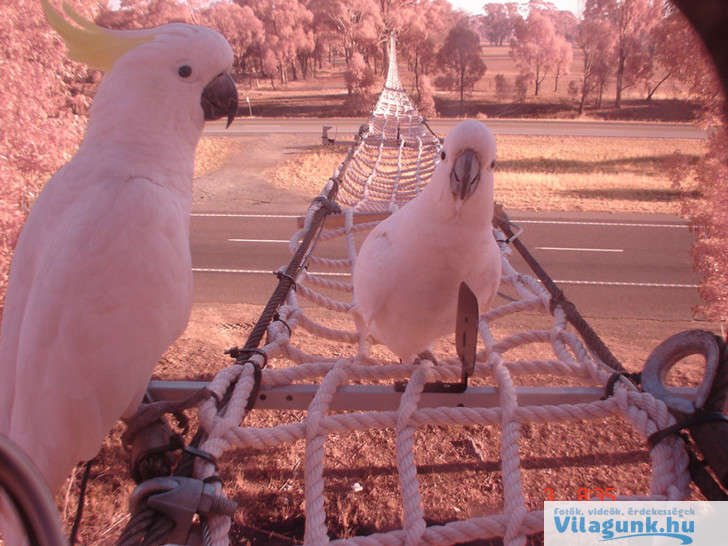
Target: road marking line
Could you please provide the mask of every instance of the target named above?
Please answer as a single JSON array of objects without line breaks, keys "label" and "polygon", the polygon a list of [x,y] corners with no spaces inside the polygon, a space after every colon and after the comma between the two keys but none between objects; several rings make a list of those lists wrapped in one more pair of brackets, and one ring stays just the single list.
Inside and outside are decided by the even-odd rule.
[{"label": "road marking line", "polygon": [[[215,268],[192,268],[193,273],[194,272],[230,273],[243,274],[258,274],[273,275],[276,273],[272,270],[237,269]],[[319,272],[313,271],[308,274],[319,276],[340,276],[347,277],[351,275],[348,273],[332,272]]]},{"label": "road marking line", "polygon": [[[689,284],[661,283],[633,282],[607,281],[556,280],[554,282],[558,284],[589,285],[612,286],[647,287],[670,288],[697,288],[699,285]],[[231,273],[240,274],[259,274],[270,275],[274,274],[273,270],[241,269],[213,268],[192,268],[193,272]],[[308,272],[312,275],[321,276],[349,277],[350,273],[334,272],[317,272]]]},{"label": "road marking line", "polygon": [[[690,228],[688,224],[641,223],[616,222],[574,221],[513,219],[513,223],[532,224],[576,225],[604,226],[625,227],[671,228],[685,229]],[[301,218],[305,214],[266,214],[244,213],[191,213],[191,217],[226,217],[237,218],[286,219]]]},{"label": "road marking line", "polygon": [[278,214],[258,214],[236,213],[191,213],[191,216],[196,217],[223,217],[246,218],[298,218],[302,216],[301,214],[294,215]]},{"label": "road marking line", "polygon": [[585,285],[614,286],[637,287],[675,288],[688,288],[692,289],[699,287],[695,284],[661,283],[639,282],[604,281],[593,281],[571,280],[554,280],[555,283],[560,284]]},{"label": "road marking line", "polygon": [[685,229],[689,228],[689,224],[670,224],[648,223],[631,223],[609,222],[583,221],[569,221],[547,220],[523,220],[513,219],[513,223],[530,224],[543,224],[566,225],[579,225],[602,226],[627,227],[638,227],[661,228],[676,228]]},{"label": "road marking line", "polygon": [[562,251],[569,251],[592,252],[620,253],[625,251],[622,249],[610,249],[588,248],[580,248],[558,247],[536,247],[537,250]]},{"label": "road marking line", "polygon": [[235,242],[258,243],[289,243],[289,240],[283,240],[261,239],[245,239],[229,238],[228,241],[231,242]]}]

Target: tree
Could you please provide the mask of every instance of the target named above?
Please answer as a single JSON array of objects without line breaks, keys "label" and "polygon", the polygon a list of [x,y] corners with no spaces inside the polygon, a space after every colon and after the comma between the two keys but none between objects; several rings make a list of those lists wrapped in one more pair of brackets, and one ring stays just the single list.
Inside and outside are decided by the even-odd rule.
[{"label": "tree", "polygon": [[527,73],[532,75],[535,89],[534,96],[538,96],[541,85],[548,73],[554,69],[557,63],[559,52],[554,26],[551,20],[538,9],[532,9],[527,19],[516,27],[515,35],[511,43],[510,53],[523,74]]},{"label": "tree", "polygon": [[[46,22],[39,2],[35,0],[0,0],[3,16],[0,20],[0,97],[0,124],[3,128],[0,134],[0,190],[0,315],[2,310],[10,262],[21,228],[35,198],[50,175],[69,159],[80,143],[86,122],[85,115],[80,115],[85,109],[77,109],[79,101],[87,102],[86,94],[90,73],[87,68],[68,59],[66,46]],[[84,16],[93,18],[97,8],[95,2],[70,2]]]},{"label": "tree", "polygon": [[492,45],[501,46],[512,36],[516,23],[522,20],[518,10],[518,4],[514,2],[504,4],[500,3],[486,3],[483,7],[485,15],[482,19],[482,27],[486,37]]},{"label": "tree", "polygon": [[398,51],[402,52],[402,57],[408,61],[414,77],[415,97],[416,102],[421,101],[426,93],[431,96],[431,89],[426,92],[422,77],[435,73],[437,66],[437,55],[438,44],[442,43],[448,31],[456,20],[450,4],[444,0],[423,0],[408,6],[403,12],[402,25],[398,34]]},{"label": "tree", "polygon": [[601,94],[613,63],[614,53],[614,40],[609,23],[596,13],[592,13],[580,23],[577,35],[577,45],[582,52],[583,60],[583,69],[579,108],[579,115],[583,113],[587,98],[595,89],[599,89],[599,106],[601,102]]},{"label": "tree", "polygon": [[686,33],[685,22],[680,20],[676,17],[665,17],[651,28],[642,44],[639,55],[635,55],[630,62],[629,71],[635,74],[637,81],[641,83],[646,95],[646,100],[651,100],[653,96],[660,86],[673,76],[680,68],[676,63],[676,59],[684,60],[684,50],[685,44],[678,39]]},{"label": "tree", "polygon": [[349,66],[353,54],[356,50],[363,54],[377,52],[380,33],[384,26],[380,8],[377,0],[322,0],[322,9],[326,10],[327,21],[337,33],[342,43],[347,66]]},{"label": "tree", "polygon": [[[272,79],[276,75],[282,84],[286,84],[290,77],[297,78],[296,62],[302,59],[306,62],[313,51],[315,46],[312,27],[314,15],[298,0],[237,0],[238,5],[250,7],[256,18],[262,22],[265,30],[265,40],[258,44],[256,48],[259,61],[265,75]],[[306,67],[302,72],[308,72]]]},{"label": "tree", "polygon": [[467,19],[461,19],[448,33],[442,46],[437,54],[438,64],[445,74],[447,79],[453,83],[459,91],[461,108],[464,103],[464,95],[465,89],[472,89],[488,69],[481,58],[478,34],[469,28]]},{"label": "tree", "polygon": [[573,49],[571,43],[566,40],[563,36],[557,34],[555,38],[555,51],[556,53],[554,65],[554,94],[558,91],[559,76],[568,74],[573,60]]},{"label": "tree", "polygon": [[679,186],[681,180],[694,175],[701,194],[699,199],[686,201],[683,208],[690,218],[691,226],[696,238],[692,251],[695,269],[702,277],[698,290],[704,302],[699,308],[708,318],[722,322],[723,326],[728,325],[728,213],[728,122],[725,97],[715,68],[700,39],[677,10],[668,15],[673,40],[678,44],[669,57],[674,76],[684,83],[704,107],[702,126],[709,128],[708,151],[693,169],[684,161],[679,161],[672,177]]},{"label": "tree", "polygon": [[357,115],[370,112],[374,102],[376,94],[375,85],[376,79],[375,70],[365,62],[362,54],[358,51],[354,51],[350,60],[349,67],[344,73],[348,94],[346,105],[351,114]]},{"label": "tree", "polygon": [[651,28],[661,19],[661,0],[587,0],[585,8],[585,18],[596,16],[608,21],[612,27],[615,38],[616,64],[616,90],[615,107],[620,109],[623,89],[633,84],[637,76],[632,69],[636,64],[631,62],[633,57],[640,54],[640,50]]},{"label": "tree", "polygon": [[202,23],[216,29],[227,38],[235,54],[234,67],[238,73],[243,73],[247,67],[246,61],[252,47],[261,45],[265,39],[265,32],[263,22],[257,18],[252,8],[233,3],[219,1],[212,4],[201,13]]},{"label": "tree", "polygon": [[130,29],[135,28],[149,28],[172,22],[179,22],[194,23],[197,13],[193,6],[174,0],[120,0],[119,9],[111,9],[110,4],[103,8],[94,22],[108,28]]}]

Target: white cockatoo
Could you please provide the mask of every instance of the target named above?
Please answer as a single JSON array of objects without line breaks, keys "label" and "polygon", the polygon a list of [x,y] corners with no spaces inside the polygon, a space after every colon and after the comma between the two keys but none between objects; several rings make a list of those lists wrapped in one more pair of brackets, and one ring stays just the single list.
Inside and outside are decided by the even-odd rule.
[{"label": "white cockatoo", "polygon": [[375,227],[362,244],[353,270],[354,311],[362,336],[386,345],[405,362],[410,362],[420,353],[429,349],[434,340],[455,330],[459,284],[464,280],[477,297],[481,311],[487,307],[497,292],[501,274],[501,256],[493,234],[492,224],[494,201],[493,174],[496,152],[495,139],[490,130],[481,122],[469,120],[458,124],[446,137],[440,158],[429,183],[420,194]]},{"label": "white cockatoo", "polygon": [[100,28],[63,5],[73,25],[45,0],[41,0],[48,20],[67,43],[70,57],[106,72],[92,106],[85,136],[76,155],[50,179],[34,204],[20,236],[11,267],[0,336],[0,431],[10,436],[34,461],[52,492],[56,492],[77,462],[93,458],[106,434],[120,417],[132,416],[141,401],[153,368],[164,351],[184,331],[192,305],[192,280],[189,231],[194,154],[205,121],[227,116],[229,124],[237,110],[237,92],[230,74],[234,54],[224,37],[212,29],[185,24],[169,24],[147,30],[119,31]]}]

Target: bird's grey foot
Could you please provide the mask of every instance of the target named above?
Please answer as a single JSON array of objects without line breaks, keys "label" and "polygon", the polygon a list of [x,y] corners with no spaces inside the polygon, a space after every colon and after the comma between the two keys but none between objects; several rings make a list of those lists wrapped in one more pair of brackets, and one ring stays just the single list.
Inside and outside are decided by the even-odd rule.
[{"label": "bird's grey foot", "polygon": [[435,365],[439,364],[433,353],[429,348],[427,350],[420,352],[415,359],[414,362],[416,364],[423,360],[427,360],[431,361]]}]

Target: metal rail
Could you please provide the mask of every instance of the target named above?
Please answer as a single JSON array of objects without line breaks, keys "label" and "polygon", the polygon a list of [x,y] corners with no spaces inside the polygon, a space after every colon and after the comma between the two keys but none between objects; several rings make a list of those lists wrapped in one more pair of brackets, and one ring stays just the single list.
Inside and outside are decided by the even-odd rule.
[{"label": "metal rail", "polygon": [[[396,390],[394,385],[347,385],[339,388],[334,395],[330,408],[335,411],[347,411],[397,410],[403,393]],[[604,387],[538,387],[523,386],[515,388],[519,406],[536,406],[587,403],[598,400],[604,396]],[[498,391],[495,386],[470,386],[467,390],[461,393],[422,392],[418,407],[459,407],[482,408],[498,407],[500,405]],[[255,409],[303,410],[307,409],[317,391],[319,384],[293,384],[292,385],[273,387],[261,387],[254,404]],[[148,388],[155,399],[176,401],[184,399],[209,384],[205,382],[189,381],[151,381]],[[694,400],[697,389],[689,387],[670,388],[670,393]]]}]

